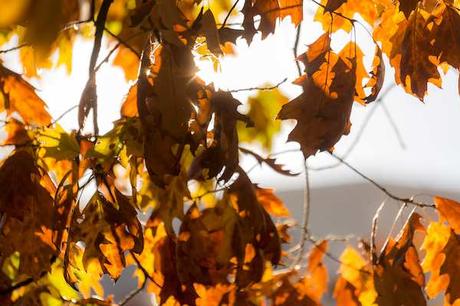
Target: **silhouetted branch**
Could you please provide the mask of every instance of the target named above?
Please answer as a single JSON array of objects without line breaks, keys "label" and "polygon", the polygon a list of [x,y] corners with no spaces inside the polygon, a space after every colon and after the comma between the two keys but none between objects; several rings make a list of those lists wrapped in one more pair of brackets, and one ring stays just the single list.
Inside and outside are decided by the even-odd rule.
[{"label": "silhouetted branch", "polygon": [[371,242],[370,249],[371,261],[374,265],[377,261],[376,254],[376,239],[378,220],[380,214],[383,209],[387,199],[385,199],[380,205],[376,211],[372,220],[371,235],[370,244]]},{"label": "silhouetted branch", "polygon": [[[141,56],[138,51],[134,49],[130,44],[129,46],[128,40],[132,38],[131,36],[129,39],[125,40],[120,37],[109,30],[108,28],[104,27],[104,31],[105,31],[111,36],[115,38],[119,43],[127,48],[131,51],[139,58],[141,57]],[[141,33],[136,33],[138,34],[142,34],[145,32],[139,32]]]},{"label": "silhouetted branch", "polygon": [[303,218],[301,232],[301,236],[299,242],[299,252],[297,258],[292,265],[298,265],[302,258],[304,252],[306,239],[310,239],[309,234],[309,229],[308,222],[309,224],[310,204],[310,186],[308,169],[308,165],[306,159],[304,162],[305,188],[304,186],[303,212]]},{"label": "silhouetted branch", "polygon": [[385,188],[369,177],[361,172],[356,168],[351,165],[346,161],[340,157],[339,157],[333,153],[330,152],[330,155],[334,157],[334,158],[338,160],[349,168],[354,172],[369,182],[384,193],[390,198],[401,202],[411,204],[420,207],[426,207],[435,208],[435,204],[430,204],[419,202],[414,200],[413,197],[407,198],[402,198],[395,195],[390,192]]},{"label": "silhouetted branch", "polygon": [[299,23],[298,27],[297,27],[295,40],[293,48],[294,57],[297,70],[299,78],[302,74],[302,73],[299,61],[297,60],[298,54],[298,46],[300,38],[301,29],[302,23]]},{"label": "silhouetted branch", "polygon": [[228,19],[233,11],[236,7],[239,1],[240,0],[236,0],[230,9],[225,18],[222,24],[221,23],[220,29],[224,28],[228,20]]},{"label": "silhouetted branch", "polygon": [[30,44],[26,43],[24,43],[17,46],[13,47],[12,47],[8,49],[0,50],[0,54],[3,54],[18,50],[24,47],[30,46]]},{"label": "silhouetted branch", "polygon": [[[346,159],[354,150],[360,141],[363,134],[371,119],[376,111],[378,106],[383,106],[383,100],[392,89],[396,87],[394,83],[393,85],[388,87],[380,96],[375,102],[373,106],[367,114],[355,138],[352,143],[341,157],[342,159]],[[310,170],[319,171],[336,168],[342,164],[338,162],[329,165],[317,167],[310,167]],[[396,135],[398,139],[402,136],[398,133]],[[392,120],[389,124],[395,124]]]},{"label": "silhouetted branch", "polygon": [[286,82],[288,78],[286,78],[284,79],[275,85],[267,87],[254,87],[238,89],[229,90],[225,90],[223,91],[230,92],[238,92],[245,91],[262,90],[272,90],[277,88],[281,85]]}]

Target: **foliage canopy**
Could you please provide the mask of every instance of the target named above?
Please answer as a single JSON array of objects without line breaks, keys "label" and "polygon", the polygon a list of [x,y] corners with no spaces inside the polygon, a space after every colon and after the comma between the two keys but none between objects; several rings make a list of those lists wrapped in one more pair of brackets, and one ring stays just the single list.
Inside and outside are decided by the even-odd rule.
[{"label": "foliage canopy", "polygon": [[[328,256],[328,240],[314,241],[305,222],[298,248],[283,251],[281,245],[290,241],[289,224],[282,222],[290,213],[273,190],[256,186],[239,164],[240,154],[247,154],[282,175],[297,175],[278,164],[272,156],[265,157],[240,146],[240,141],[260,143],[268,151],[282,120],[296,119],[297,123],[288,140],[298,142],[305,159],[321,151],[332,151],[335,144],[351,130],[350,116],[354,102],[366,105],[378,100],[385,76],[385,57],[394,71],[394,80],[408,93],[423,101],[429,83],[441,87],[441,73],[460,68],[460,2],[456,0],[310,0],[316,5],[315,20],[322,24],[324,31],[297,59],[305,68],[295,82],[304,91],[290,102],[276,89],[261,92],[248,101],[249,111],[245,115],[237,109],[242,104],[229,92],[216,89],[196,76],[195,56],[208,57],[218,64],[219,58],[230,55],[236,39],[244,39],[250,44],[257,32],[264,38],[275,32],[278,20],[288,18],[299,28],[303,19],[303,0],[238,0],[233,3],[222,0],[35,0],[0,0],[0,45],[17,36],[18,46],[0,53],[19,51],[22,71],[17,74],[0,61],[0,109],[5,115],[2,145],[12,149],[0,166],[0,300],[2,305],[111,305],[115,301],[105,296],[100,281],[104,273],[117,280],[126,266],[134,265],[139,288],[122,303],[144,288],[155,294],[160,304],[215,305],[319,305],[327,289],[328,273],[322,257]],[[457,305],[460,300],[460,203],[437,196],[433,204],[397,197],[382,188],[388,196],[405,205],[436,210],[440,220],[423,220],[420,214],[413,212],[397,237],[389,237],[381,251],[377,251],[373,239],[359,247],[348,246],[338,260],[340,269],[333,293],[337,305],[419,306],[442,293],[445,305]],[[28,78],[40,76],[39,71],[63,65],[71,72],[72,47],[77,35],[94,40],[86,85],[78,107],[79,130],[67,132],[50,115]],[[99,67],[110,64],[121,67],[132,85],[121,108],[120,117],[108,133],[100,136],[97,121],[97,83]],[[340,51],[330,47],[338,30],[350,33],[358,26],[365,28],[375,48],[373,64],[368,67],[363,62],[364,53],[352,38]],[[104,59],[99,55],[103,36],[117,44]],[[81,199],[82,191],[94,181],[98,188],[86,202]],[[304,244],[307,239],[315,243],[304,259]],[[84,131],[88,117],[92,118],[93,132]],[[417,243],[416,235],[423,237],[423,244]],[[149,217],[140,219],[140,212]]]}]

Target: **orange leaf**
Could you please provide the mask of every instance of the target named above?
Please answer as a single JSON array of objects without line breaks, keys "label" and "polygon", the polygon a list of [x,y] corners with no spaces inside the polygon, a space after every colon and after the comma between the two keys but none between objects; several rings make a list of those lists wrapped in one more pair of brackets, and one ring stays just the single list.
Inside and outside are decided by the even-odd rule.
[{"label": "orange leaf", "polygon": [[290,215],[289,211],[285,206],[281,199],[280,199],[274,194],[273,189],[263,188],[257,187],[256,192],[257,198],[260,204],[271,214],[276,217],[287,217]]},{"label": "orange leaf", "polygon": [[4,101],[0,107],[7,110],[8,115],[17,112],[22,118],[26,125],[34,124],[35,125],[48,125],[51,121],[51,117],[46,109],[46,104],[36,95],[34,88],[19,75],[8,69],[0,65],[0,95],[0,101]]},{"label": "orange leaf", "polygon": [[434,200],[435,205],[442,218],[446,220],[452,228],[457,234],[460,234],[460,203],[455,201],[444,198],[439,197],[435,197]]},{"label": "orange leaf", "polygon": [[126,47],[120,44],[119,49],[117,54],[113,61],[113,65],[118,66],[123,70],[125,77],[126,81],[132,81],[137,79],[139,67],[139,59],[137,55],[133,51]]},{"label": "orange leaf", "polygon": [[134,117],[138,116],[137,101],[137,84],[136,84],[132,86],[131,86],[121,108],[121,115],[127,117]]}]

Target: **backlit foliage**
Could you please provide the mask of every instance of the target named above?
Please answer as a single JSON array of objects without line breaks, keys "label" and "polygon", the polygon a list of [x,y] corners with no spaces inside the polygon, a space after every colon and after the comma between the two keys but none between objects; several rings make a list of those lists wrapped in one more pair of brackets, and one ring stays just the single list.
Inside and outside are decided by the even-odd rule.
[{"label": "backlit foliage", "polygon": [[[286,169],[273,159],[244,148],[239,144],[254,143],[269,151],[282,120],[295,119],[297,123],[288,139],[299,143],[305,159],[321,151],[332,151],[334,146],[351,128],[350,116],[354,102],[366,105],[378,99],[385,77],[385,61],[389,62],[395,73],[389,76],[407,92],[423,101],[429,83],[441,87],[441,74],[460,67],[460,2],[456,0],[243,0],[233,3],[223,0],[14,0],[0,0],[0,45],[17,38],[22,73],[13,72],[0,61],[0,108],[5,118],[2,145],[12,149],[0,165],[0,305],[110,305],[116,302],[105,296],[100,280],[104,274],[117,281],[126,266],[134,265],[139,288],[154,294],[161,305],[320,305],[328,289],[328,272],[323,260],[328,254],[328,240],[313,241],[306,258],[302,256],[304,240],[296,250],[282,250],[282,244],[290,242],[289,225],[283,221],[291,214],[272,189],[257,186],[240,166],[240,154],[248,155],[282,175],[296,175],[299,171]],[[337,281],[331,294],[338,305],[419,306],[442,293],[445,305],[460,304],[460,203],[437,196],[433,205],[402,199],[405,204],[436,210],[440,220],[425,220],[415,211],[397,236],[388,239],[379,253],[372,242],[363,241],[361,249],[349,245],[340,257]],[[210,58],[218,67],[219,59],[231,53],[236,39],[244,39],[250,44],[258,32],[263,39],[274,32],[279,20],[287,18],[297,27],[303,19],[303,1],[312,1],[316,9],[314,18],[325,30],[298,59],[304,70],[295,82],[303,92],[290,102],[278,89],[260,92],[249,99],[247,114],[239,111],[240,102],[229,92],[216,89],[196,76],[195,55]],[[86,85],[81,96],[78,112],[79,130],[66,132],[50,115],[27,78],[40,76],[38,71],[64,65],[69,73],[72,68],[72,48],[77,35],[94,41]],[[97,121],[97,82],[99,66],[118,65],[132,85],[121,108],[120,117],[109,132],[100,136]],[[337,31],[350,32],[360,26],[366,28],[369,42],[376,48],[372,65],[364,65],[364,53],[352,38],[338,51],[331,47]],[[117,43],[106,59],[99,56],[103,37]],[[85,199],[81,194],[89,184],[96,184],[95,192]],[[89,116],[95,133],[83,132]]]}]

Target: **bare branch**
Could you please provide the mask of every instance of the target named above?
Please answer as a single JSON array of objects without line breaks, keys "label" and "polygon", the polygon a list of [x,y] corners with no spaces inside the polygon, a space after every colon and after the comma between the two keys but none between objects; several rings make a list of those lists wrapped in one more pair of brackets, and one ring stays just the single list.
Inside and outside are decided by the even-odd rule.
[{"label": "bare branch", "polygon": [[[120,37],[109,30],[108,28],[104,27],[104,31],[105,31],[111,36],[115,38],[119,43],[127,48],[131,51],[139,58],[141,57],[141,56],[138,51],[134,49],[131,45],[128,44],[128,40],[129,40],[133,37],[130,37],[129,39],[125,40]],[[138,34],[142,34],[145,32],[140,32],[142,33],[136,33]]]},{"label": "bare branch", "polygon": [[371,244],[370,248],[371,256],[371,262],[375,265],[377,261],[376,252],[376,243],[377,225],[380,214],[383,209],[387,199],[385,199],[380,205],[376,211],[373,218],[372,222],[371,239]]},{"label": "bare branch", "polygon": [[79,105],[79,113],[78,117],[80,130],[83,128],[84,122],[91,109],[93,110],[93,118],[94,134],[99,134],[99,131],[97,119],[97,105],[96,82],[96,64],[101,48],[102,38],[109,9],[113,1],[114,0],[104,0],[101,5],[95,24],[96,30],[95,32],[94,43],[91,55],[89,67],[89,77],[86,85],[81,97]]},{"label": "bare branch", "polygon": [[26,43],[24,43],[17,46],[13,47],[12,47],[8,49],[0,50],[0,54],[3,54],[18,50],[24,47],[30,46],[30,44]]},{"label": "bare branch", "polygon": [[284,79],[275,85],[268,87],[254,87],[238,89],[226,90],[223,91],[230,92],[238,92],[245,91],[262,90],[272,90],[277,88],[281,85],[286,82],[288,78],[284,78]]},{"label": "bare branch", "polygon": [[[397,86],[394,84],[388,87],[380,96],[375,102],[373,106],[367,114],[361,125],[356,137],[346,151],[341,157],[342,159],[346,159],[354,150],[361,139],[371,119],[376,111],[378,106],[383,106],[383,101],[389,92]],[[320,171],[335,168],[341,165],[341,162],[337,162],[329,165],[317,167],[310,167],[310,170],[316,171]],[[397,134],[398,140],[400,136]]]},{"label": "bare branch", "polygon": [[406,147],[405,143],[401,134],[398,127],[397,126],[391,115],[391,114],[385,104],[382,102],[383,103],[379,103],[379,104],[382,108],[390,124],[393,129],[397,139],[402,149],[405,149]]},{"label": "bare branch", "polygon": [[302,23],[299,23],[298,28],[297,26],[296,36],[293,48],[293,52],[296,66],[299,78],[302,74],[302,72],[301,70],[299,61],[297,60],[298,54],[298,46],[300,38],[301,29]]},{"label": "bare branch", "polygon": [[148,278],[145,278],[143,283],[141,284],[143,285],[138,288],[137,288],[130,293],[117,305],[122,306],[124,306],[125,305],[138,294],[145,289],[146,283],[147,283],[146,280]]},{"label": "bare branch", "polygon": [[308,169],[308,165],[306,159],[304,162],[304,169],[305,181],[303,205],[303,218],[301,232],[301,236],[299,242],[299,252],[297,257],[292,266],[298,265],[302,258],[304,252],[305,246],[305,242],[310,239],[309,234],[309,229],[308,222],[309,224],[310,204],[310,186]]},{"label": "bare branch", "polygon": [[366,180],[376,187],[384,193],[390,198],[404,203],[408,203],[419,207],[424,207],[435,208],[435,204],[429,204],[416,201],[415,201],[413,197],[407,198],[398,197],[390,192],[385,188],[369,177],[361,172],[346,161],[340,157],[331,152],[330,151],[330,155],[334,157],[334,158],[338,160],[364,179]]},{"label": "bare branch", "polygon": [[224,28],[228,20],[228,19],[233,11],[236,7],[239,1],[240,0],[236,0],[230,9],[225,18],[221,26],[220,25],[220,29]]}]

